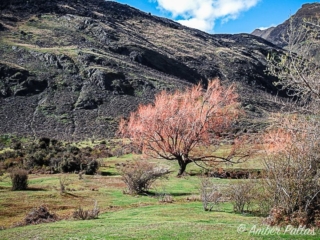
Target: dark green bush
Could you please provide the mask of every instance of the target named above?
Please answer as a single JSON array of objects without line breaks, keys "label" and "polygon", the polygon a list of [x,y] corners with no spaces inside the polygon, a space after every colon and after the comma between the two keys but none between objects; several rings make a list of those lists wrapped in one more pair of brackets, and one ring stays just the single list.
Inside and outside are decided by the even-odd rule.
[{"label": "dark green bush", "polygon": [[21,166],[22,164],[23,166],[23,161],[22,157],[13,157],[15,158],[10,158],[6,159],[3,163],[4,168],[7,169],[8,169]]},{"label": "dark green bush", "polygon": [[28,173],[26,170],[22,169],[13,169],[10,174],[11,179],[12,183],[12,189],[13,191],[20,190],[26,190],[28,186]]},{"label": "dark green bush", "polygon": [[71,145],[67,145],[66,148],[67,152],[75,155],[79,154],[80,150],[80,149],[76,147]]},{"label": "dark green bush", "polygon": [[87,176],[88,175],[94,175],[97,171],[99,167],[99,164],[97,160],[92,160],[92,161],[88,163],[86,171]]},{"label": "dark green bush", "polygon": [[22,148],[22,143],[20,141],[16,140],[14,141],[12,141],[11,148],[15,150],[18,150]]},{"label": "dark green bush", "polygon": [[[14,151],[5,151],[0,154],[0,168],[4,170],[10,168],[22,168],[36,172],[43,171],[45,169],[49,169],[51,173],[64,172],[69,172],[82,171],[87,174],[94,174],[97,172],[99,165],[95,159],[111,156],[109,149],[104,145],[99,145],[92,148],[88,147],[82,148],[78,148],[70,143],[64,144],[63,142],[47,138],[42,138],[35,141],[23,142],[23,146],[19,144]],[[15,140],[14,143],[19,143],[22,141]]]},{"label": "dark green bush", "polygon": [[80,170],[80,163],[79,159],[76,158],[71,156],[66,156],[59,162],[59,166],[60,172],[65,172],[63,173],[78,171]]},{"label": "dark green bush", "polygon": [[39,147],[43,149],[47,149],[49,147],[50,143],[50,139],[48,138],[43,137],[39,139]]},{"label": "dark green bush", "polygon": [[58,145],[59,142],[57,141],[59,140],[53,139],[51,141],[52,146],[54,146]]}]

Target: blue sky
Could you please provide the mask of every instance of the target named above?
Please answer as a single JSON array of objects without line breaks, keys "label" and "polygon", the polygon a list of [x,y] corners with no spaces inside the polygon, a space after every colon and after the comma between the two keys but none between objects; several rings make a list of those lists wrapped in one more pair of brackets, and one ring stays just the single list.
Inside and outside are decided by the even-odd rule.
[{"label": "blue sky", "polygon": [[145,12],[149,12],[155,15],[169,18],[187,26],[195,28],[211,33],[251,33],[255,28],[268,27],[282,23],[298,10],[305,3],[319,2],[320,0],[309,1],[303,0],[114,0],[117,2],[126,4],[139,9]]}]

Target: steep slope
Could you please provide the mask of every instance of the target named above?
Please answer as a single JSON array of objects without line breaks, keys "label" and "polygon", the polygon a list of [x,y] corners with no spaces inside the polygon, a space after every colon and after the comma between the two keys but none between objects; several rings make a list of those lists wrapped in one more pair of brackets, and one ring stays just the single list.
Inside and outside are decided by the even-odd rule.
[{"label": "steep slope", "polygon": [[271,34],[275,28],[276,27],[271,27],[263,30],[259,29],[255,29],[251,34],[262,38],[268,40],[268,41],[273,42],[270,36]]},{"label": "steep slope", "polygon": [[[289,32],[290,24],[290,20],[288,19],[283,23],[275,27],[273,27],[263,30],[257,29],[251,33],[253,34],[253,35],[261,37],[271,42],[280,47],[286,47],[287,45],[287,33]],[[320,3],[312,3],[308,4],[304,4],[297,12],[297,13],[292,16],[292,24],[293,28],[296,28],[302,25],[302,24],[305,19],[315,21],[320,20]]]},{"label": "steep slope", "polygon": [[127,114],[136,108],[139,103],[150,102],[156,92],[185,87],[200,81],[205,83],[209,79],[217,77],[223,80],[226,84],[231,81],[236,82],[244,105],[254,111],[252,115],[261,116],[262,110],[274,107],[268,103],[268,92],[276,94],[277,90],[272,84],[273,78],[264,73],[267,53],[276,47],[263,39],[248,34],[230,35],[212,35],[193,29],[188,28],[167,19],[156,17],[125,5],[110,1],[96,0],[31,0],[27,1],[19,0],[1,0],[0,8],[0,134],[12,134],[55,137],[61,139],[78,139],[113,136],[119,117]]}]

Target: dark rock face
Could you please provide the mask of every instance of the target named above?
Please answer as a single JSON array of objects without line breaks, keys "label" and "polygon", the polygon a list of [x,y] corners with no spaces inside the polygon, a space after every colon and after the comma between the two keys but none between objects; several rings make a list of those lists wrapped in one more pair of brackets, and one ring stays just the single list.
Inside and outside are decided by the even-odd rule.
[{"label": "dark rock face", "polygon": [[7,30],[4,25],[0,23],[0,31],[2,31]]},{"label": "dark rock face", "polygon": [[[149,15],[131,7],[110,1],[98,0],[31,0],[27,1],[17,0],[2,0],[0,4],[0,126],[0,134],[10,133],[20,135],[45,136],[60,139],[77,139],[107,137],[114,136],[119,118],[136,109],[138,104],[151,102],[155,93],[163,90],[171,90],[184,88],[200,81],[204,83],[213,78],[219,78],[226,84],[237,82],[243,106],[250,105],[254,109],[269,109],[275,107],[267,104],[266,99],[269,93],[277,94],[278,90],[272,84],[273,78],[265,74],[266,57],[269,51],[274,50],[276,46],[260,38],[248,34],[228,35],[212,35],[193,29],[188,28],[170,20]],[[256,110],[253,114],[261,117],[261,112]]]},{"label": "dark rock face", "polygon": [[148,49],[142,47],[130,46],[125,46],[118,48],[114,49],[110,48],[111,51],[122,55],[129,56],[130,60],[137,62],[148,67],[159,71],[165,74],[169,74],[182,79],[185,79],[190,82],[196,82],[204,78],[196,71],[190,68],[176,59],[173,59],[163,54],[161,54],[156,51]]},{"label": "dark rock face", "polygon": [[8,66],[0,63],[0,97],[21,96],[28,96],[40,93],[46,89],[48,85],[46,79],[36,79],[36,77],[30,74],[27,70]]}]

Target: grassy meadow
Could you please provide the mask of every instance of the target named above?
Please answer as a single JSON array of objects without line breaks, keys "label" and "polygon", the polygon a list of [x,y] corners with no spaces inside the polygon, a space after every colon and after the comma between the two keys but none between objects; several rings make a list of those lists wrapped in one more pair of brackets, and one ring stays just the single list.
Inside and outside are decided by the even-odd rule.
[{"label": "grassy meadow", "polygon": [[[130,154],[120,157],[115,157],[103,159],[100,174],[92,176],[84,175],[82,180],[77,174],[55,174],[51,175],[39,174],[29,174],[29,189],[25,191],[11,191],[10,177],[6,175],[2,176],[0,183],[0,230],[0,239],[148,239],[319,239],[320,232],[313,236],[284,234],[285,229],[281,229],[280,234],[255,234],[252,229],[258,228],[267,229],[267,226],[263,225],[263,217],[249,213],[239,214],[233,212],[233,205],[229,202],[222,202],[217,211],[205,212],[199,199],[199,177],[194,174],[180,178],[176,177],[178,166],[176,162],[156,160],[160,164],[167,165],[172,171],[167,179],[159,180],[148,194],[136,196],[124,194],[125,184],[121,181],[121,177],[117,172],[115,164],[127,161],[136,157]],[[24,218],[29,211],[44,204],[53,212],[63,220],[52,223],[16,227]],[[92,220],[73,220],[72,213],[80,206],[85,209],[92,209],[96,199],[101,211],[98,219]],[[215,183],[224,187],[239,180],[227,179],[212,179]],[[173,199],[172,203],[160,202],[162,192],[171,195]],[[186,172],[199,173],[201,169],[193,165],[189,165]],[[66,193],[61,193],[59,184],[60,178],[64,181],[67,189]],[[253,168],[257,165],[253,162],[245,162],[245,167]]]}]

